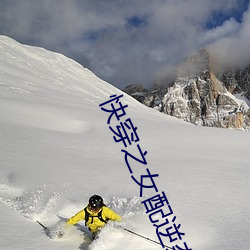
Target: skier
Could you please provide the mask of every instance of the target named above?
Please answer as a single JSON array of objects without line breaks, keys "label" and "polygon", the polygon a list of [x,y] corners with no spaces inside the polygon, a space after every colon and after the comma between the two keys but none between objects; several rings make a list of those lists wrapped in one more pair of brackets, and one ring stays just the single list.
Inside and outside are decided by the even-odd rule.
[{"label": "skier", "polygon": [[94,195],[89,198],[89,203],[86,207],[70,218],[67,222],[67,224],[73,225],[80,221],[81,220],[85,220],[85,224],[89,229],[92,233],[93,240],[96,237],[102,227],[106,226],[105,225],[109,220],[121,222],[121,217],[109,208],[105,206],[105,205],[101,196],[97,195]]}]

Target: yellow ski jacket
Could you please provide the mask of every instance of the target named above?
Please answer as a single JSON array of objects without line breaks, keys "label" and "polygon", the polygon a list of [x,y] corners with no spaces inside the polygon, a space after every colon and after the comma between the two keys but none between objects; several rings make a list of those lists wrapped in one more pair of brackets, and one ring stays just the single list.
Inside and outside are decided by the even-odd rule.
[{"label": "yellow ski jacket", "polygon": [[[104,221],[108,221],[108,220],[117,221],[121,221],[121,217],[112,210],[109,208],[105,206],[104,206],[97,212],[95,212],[91,211],[87,206],[86,208],[89,215],[88,222],[87,220],[86,224],[92,233],[94,233],[96,232],[106,224]],[[82,220],[85,220],[85,210],[83,209],[69,219],[67,222],[67,224],[69,224],[73,225]],[[98,213],[99,215],[100,211],[102,211],[101,214],[102,219],[105,220],[103,221],[101,221],[98,217]]]}]

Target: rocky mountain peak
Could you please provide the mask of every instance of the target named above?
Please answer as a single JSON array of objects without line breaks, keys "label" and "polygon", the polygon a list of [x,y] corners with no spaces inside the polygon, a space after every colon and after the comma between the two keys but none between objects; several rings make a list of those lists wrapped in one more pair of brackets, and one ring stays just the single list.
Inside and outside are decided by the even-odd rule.
[{"label": "rocky mountain peak", "polygon": [[241,93],[247,96],[248,90],[250,83],[250,75],[248,70],[226,72],[218,74],[213,72],[210,58],[209,51],[204,48],[193,55],[189,57],[178,67],[176,79],[171,86],[167,86],[155,87],[147,91],[141,87],[139,91],[128,93],[139,101],[148,106],[156,109],[168,115],[171,115],[197,125],[216,127],[244,129],[250,129],[250,109],[245,101],[237,98],[232,94]]}]

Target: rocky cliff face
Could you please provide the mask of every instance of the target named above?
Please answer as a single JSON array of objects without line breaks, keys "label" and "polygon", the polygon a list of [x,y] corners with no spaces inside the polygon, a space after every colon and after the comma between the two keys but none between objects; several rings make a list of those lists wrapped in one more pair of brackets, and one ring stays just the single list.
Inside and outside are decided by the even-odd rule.
[{"label": "rocky cliff face", "polygon": [[245,101],[236,97],[234,94],[240,94],[245,98],[250,98],[250,68],[220,73],[215,74],[211,68],[208,50],[201,50],[196,54],[188,58],[177,70],[177,76],[171,87],[167,86],[155,87],[148,91],[139,85],[132,85],[123,90],[131,95],[139,101],[148,106],[156,109],[168,115],[174,116],[197,125],[216,127],[243,129],[250,129],[250,111],[249,107]]},{"label": "rocky cliff face", "polygon": [[250,100],[250,66],[247,67],[243,69],[239,69],[229,70],[225,72],[217,74],[218,79],[224,83],[228,91],[233,94],[242,94],[246,99]]}]

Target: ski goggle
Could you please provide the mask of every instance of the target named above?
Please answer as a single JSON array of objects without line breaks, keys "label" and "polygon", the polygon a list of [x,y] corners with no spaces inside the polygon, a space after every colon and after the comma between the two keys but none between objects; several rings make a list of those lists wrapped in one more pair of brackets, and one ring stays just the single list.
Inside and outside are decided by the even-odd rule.
[{"label": "ski goggle", "polygon": [[90,206],[90,210],[96,212],[100,210],[100,208],[96,206],[90,205],[89,208]]}]

